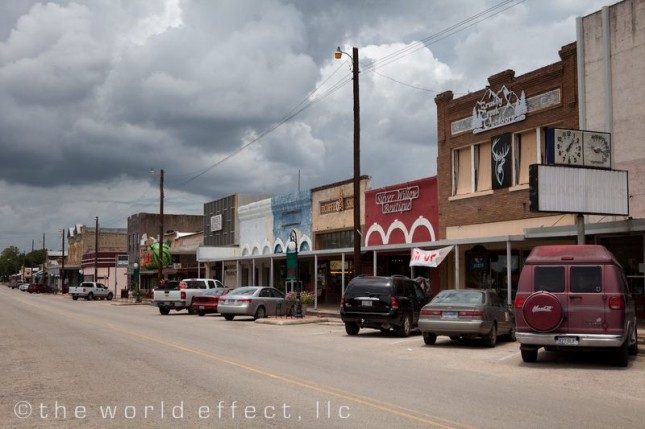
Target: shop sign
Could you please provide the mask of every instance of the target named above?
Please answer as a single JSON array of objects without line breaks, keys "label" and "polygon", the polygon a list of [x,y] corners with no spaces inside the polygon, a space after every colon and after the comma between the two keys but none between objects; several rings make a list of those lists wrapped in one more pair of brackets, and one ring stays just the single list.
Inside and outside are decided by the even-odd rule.
[{"label": "shop sign", "polygon": [[420,192],[419,185],[381,192],[376,194],[376,203],[381,206],[383,214],[400,213],[412,210],[412,201],[420,197]]},{"label": "shop sign", "polygon": [[320,202],[319,206],[319,210],[320,214],[327,214],[344,211],[345,210],[350,210],[354,208],[353,200],[353,196],[347,197],[344,196],[342,189],[339,189],[339,193],[338,198],[331,200]]},{"label": "shop sign", "polygon": [[222,216],[223,215],[219,214],[210,217],[210,223],[211,223],[210,227],[210,231],[212,232],[221,231],[222,229]]},{"label": "shop sign", "polygon": [[481,100],[477,102],[473,110],[472,123],[474,128],[473,133],[476,134],[520,121],[526,119],[527,107],[526,98],[523,90],[518,98],[514,91],[509,90],[505,85],[500,90],[496,92],[487,87],[484,95]]}]

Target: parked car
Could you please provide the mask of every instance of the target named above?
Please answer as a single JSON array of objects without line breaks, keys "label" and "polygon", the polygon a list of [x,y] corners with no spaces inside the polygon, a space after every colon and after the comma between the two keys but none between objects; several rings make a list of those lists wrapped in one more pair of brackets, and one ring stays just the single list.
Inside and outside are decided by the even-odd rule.
[{"label": "parked car", "polygon": [[217,288],[223,288],[224,286],[219,280],[211,279],[190,278],[179,281],[167,281],[161,286],[153,290],[152,304],[158,307],[160,314],[164,315],[168,315],[171,309],[177,311],[187,309],[190,314],[194,314],[191,306],[193,297],[201,294],[210,289]]},{"label": "parked car", "polygon": [[386,276],[359,276],[352,279],[348,285],[344,295],[341,300],[340,314],[348,335],[357,335],[361,328],[369,328],[378,329],[384,332],[394,328],[399,336],[405,337],[409,336],[411,329],[417,326],[421,309],[424,305],[428,303],[429,299],[416,281],[401,275]]},{"label": "parked car", "polygon": [[458,289],[453,290],[444,290],[438,293],[433,300],[422,308],[419,320],[419,328],[423,335],[424,342],[428,345],[435,344],[437,336],[449,336],[452,341],[469,338],[484,338],[488,347],[494,347],[497,342],[498,336],[504,335],[509,341],[515,341],[515,334],[514,315],[511,307],[505,303],[495,290],[489,289]]},{"label": "parked car", "polygon": [[52,293],[53,291],[53,287],[47,284],[43,284],[34,283],[30,284],[29,284],[27,288],[27,292],[32,293]]},{"label": "parked car", "polygon": [[88,300],[97,300],[102,299],[113,300],[114,295],[105,284],[94,282],[83,282],[78,286],[69,287],[68,292],[72,299],[77,301],[79,297]]},{"label": "parked car", "polygon": [[19,290],[22,291],[26,292],[30,284],[31,283],[23,283],[19,285]]},{"label": "parked car", "polygon": [[228,288],[213,288],[205,291],[200,295],[193,296],[191,306],[193,311],[197,313],[200,316],[204,316],[205,314],[218,313],[218,304],[221,296],[225,295],[231,290]]},{"label": "parked car", "polygon": [[250,286],[248,287],[241,287],[233,290],[219,300],[218,307],[218,311],[223,315],[226,320],[233,320],[235,316],[242,315],[251,316],[255,319],[260,319],[270,315],[284,312],[286,304],[285,295],[279,290],[271,287],[259,286]]},{"label": "parked car", "polygon": [[517,338],[519,343],[523,362],[536,362],[539,348],[543,347],[548,351],[592,350],[603,349],[613,352],[616,365],[627,366],[629,355],[638,355],[637,324],[634,300],[630,292],[623,269],[612,253],[601,245],[551,245],[536,247],[531,251],[521,272],[515,302]]}]

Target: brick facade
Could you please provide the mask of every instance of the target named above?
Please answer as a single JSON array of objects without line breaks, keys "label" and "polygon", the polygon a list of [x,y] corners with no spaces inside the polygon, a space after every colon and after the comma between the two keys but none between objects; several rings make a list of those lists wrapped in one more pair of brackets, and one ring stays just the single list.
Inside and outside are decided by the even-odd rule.
[{"label": "brick facade", "polygon": [[[522,184],[498,190],[469,194],[458,197],[453,195],[453,162],[454,150],[478,143],[490,142],[492,137],[505,133],[517,133],[544,127],[578,128],[577,78],[576,63],[576,44],[572,43],[561,48],[559,52],[561,61],[517,77],[513,70],[507,70],[488,78],[489,86],[479,91],[455,99],[451,91],[445,92],[436,96],[438,128],[438,151],[437,168],[439,215],[439,239],[449,239],[447,232],[448,228],[452,227],[510,221],[545,216],[545,213],[533,213],[529,211],[529,193],[527,184]],[[531,100],[536,100],[543,94],[559,92],[559,101],[543,108],[530,107],[524,120],[476,134],[472,133],[472,127],[464,131],[455,132],[451,125],[457,121],[465,122],[472,116],[478,101],[482,100],[488,88],[497,91],[504,86],[517,94],[524,93],[531,107]]]}]

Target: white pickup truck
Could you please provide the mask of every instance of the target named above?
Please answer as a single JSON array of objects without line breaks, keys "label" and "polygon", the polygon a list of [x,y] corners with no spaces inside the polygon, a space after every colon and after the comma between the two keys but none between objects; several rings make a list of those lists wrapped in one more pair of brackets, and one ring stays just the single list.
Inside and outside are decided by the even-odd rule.
[{"label": "white pickup truck", "polygon": [[112,300],[114,295],[104,284],[95,282],[82,282],[79,286],[75,287],[70,287],[68,292],[73,300],[77,300],[79,297],[84,298],[87,300],[92,300],[103,299]]},{"label": "white pickup truck", "polygon": [[193,296],[201,294],[206,290],[214,288],[223,288],[224,286],[220,281],[212,279],[206,279],[195,278],[191,279],[184,279],[180,281],[168,281],[161,287],[154,289],[152,304],[158,307],[159,311],[162,315],[168,315],[171,309],[178,311],[186,309],[192,314],[194,313],[191,306]]}]

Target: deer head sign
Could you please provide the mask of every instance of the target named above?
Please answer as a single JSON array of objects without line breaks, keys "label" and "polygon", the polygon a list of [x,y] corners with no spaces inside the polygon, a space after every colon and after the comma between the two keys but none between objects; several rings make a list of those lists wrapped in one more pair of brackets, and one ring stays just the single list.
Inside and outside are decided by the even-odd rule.
[{"label": "deer head sign", "polygon": [[502,138],[500,137],[494,137],[492,144],[492,156],[494,163],[494,171],[495,177],[499,186],[503,186],[504,182],[505,171],[504,167],[505,163],[510,150],[510,144],[506,142],[501,142]]}]

